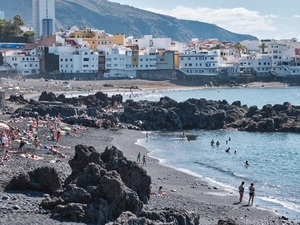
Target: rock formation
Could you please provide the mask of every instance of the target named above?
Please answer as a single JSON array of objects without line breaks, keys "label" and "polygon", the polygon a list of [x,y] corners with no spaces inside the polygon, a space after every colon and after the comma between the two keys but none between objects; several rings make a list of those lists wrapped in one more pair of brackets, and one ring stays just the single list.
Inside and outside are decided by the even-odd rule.
[{"label": "rock formation", "polygon": [[[81,123],[86,126],[97,126],[92,118],[99,118],[104,119],[103,128],[109,128],[112,123],[106,123],[105,121],[114,121],[117,116],[119,119],[119,128],[123,128],[145,130],[170,130],[193,129],[205,129],[210,130],[228,128],[238,129],[242,131],[257,132],[300,132],[300,106],[292,106],[287,102],[282,104],[270,105],[265,105],[261,110],[254,106],[241,105],[241,101],[236,101],[230,104],[225,100],[219,101],[215,101],[203,99],[189,99],[183,102],[177,102],[167,97],[163,97],[157,102],[145,101],[147,100],[136,102],[130,99],[125,102],[122,110],[113,112],[104,110],[108,107],[112,106],[114,102],[118,102],[122,103],[122,96],[118,95],[108,98],[106,94],[99,92],[94,95],[84,96],[67,99],[63,94],[54,99],[53,93],[43,93],[39,99],[61,101],[60,105],[48,103],[32,101],[24,107],[16,110],[14,114],[25,116],[34,116],[38,115],[43,116],[48,113],[52,116],[56,116],[60,114],[64,122],[73,124],[76,123]],[[83,104],[87,107],[78,107]]]},{"label": "rock formation", "polygon": [[77,145],[75,148],[75,155],[69,162],[72,172],[66,179],[62,179],[53,168],[45,167],[37,169],[31,172],[18,175],[13,178],[6,188],[9,190],[32,190],[46,192],[52,195],[43,200],[41,204],[45,209],[52,211],[54,215],[76,221],[98,224],[105,224],[109,222],[114,222],[114,224],[153,224],[157,223],[168,224],[184,224],[195,225],[199,224],[199,214],[194,212],[188,212],[182,209],[172,209],[170,208],[158,211],[152,211],[146,210],[142,207],[149,201],[151,179],[143,168],[139,167],[137,163],[126,159],[121,151],[114,147],[106,148],[104,152],[100,154],[92,147]]}]

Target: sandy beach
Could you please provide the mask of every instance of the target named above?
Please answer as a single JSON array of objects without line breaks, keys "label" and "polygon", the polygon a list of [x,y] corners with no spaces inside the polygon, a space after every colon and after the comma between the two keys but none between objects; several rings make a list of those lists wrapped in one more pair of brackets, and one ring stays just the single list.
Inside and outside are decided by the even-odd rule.
[{"label": "sandy beach", "polygon": [[[43,132],[47,133],[47,127],[41,127],[38,132],[40,149],[35,149],[32,143],[25,145],[25,151],[43,158],[39,160],[34,160],[22,157],[19,153],[12,153],[12,157],[14,161],[5,161],[5,166],[0,169],[1,181],[1,188],[0,197],[1,201],[0,216],[0,224],[40,224],[42,220],[44,224],[82,224],[52,217],[50,213],[38,206],[42,199],[48,196],[47,194],[28,192],[18,192],[4,191],[5,186],[15,174],[26,171],[30,171],[43,165],[52,166],[66,175],[70,175],[70,168],[67,161],[74,156],[74,147],[79,144],[83,144],[89,146],[94,146],[97,151],[103,152],[106,146],[114,146],[123,151],[125,157],[131,160],[136,161],[137,154],[146,155],[146,159],[147,165],[143,166],[152,179],[152,190],[157,191],[159,186],[163,186],[164,191],[169,195],[169,199],[156,196],[150,196],[149,205],[143,206],[152,209],[159,209],[167,207],[174,207],[197,211],[200,215],[200,224],[211,225],[216,225],[219,219],[231,219],[235,221],[239,224],[282,224],[281,215],[277,215],[275,211],[262,209],[258,205],[247,206],[248,196],[248,190],[246,190],[244,200],[242,204],[238,204],[239,200],[239,196],[238,189],[235,193],[231,193],[218,189],[199,178],[162,165],[157,159],[152,158],[147,155],[148,150],[136,144],[137,140],[145,137],[145,133],[138,131],[122,129],[116,131],[92,128],[87,128],[87,130],[79,130],[77,137],[69,136],[62,136],[60,143],[63,146],[70,146],[70,148],[59,148],[68,158],[62,158],[60,163],[51,163],[56,157],[43,150],[41,146],[53,144],[53,141],[48,141],[46,137],[42,135]],[[189,88],[173,84],[168,81],[116,80],[113,81],[73,81],[70,83],[74,86],[83,88],[89,91],[104,90],[130,89],[131,86],[136,86],[142,90],[175,89]],[[23,92],[12,91],[6,95],[21,93],[26,98],[37,95],[42,91],[53,91],[58,93],[66,91],[61,89],[63,86],[63,81],[50,81],[30,80],[24,81],[8,80],[13,86],[18,85]],[[258,82],[247,86],[252,87],[265,87],[270,86],[281,87],[285,84],[277,83],[267,84]],[[10,122],[10,124],[24,130],[29,122],[25,120],[18,123]],[[9,115],[1,115],[1,119],[7,121],[11,119]],[[18,142],[13,142],[11,150],[15,150],[18,146]],[[103,84],[113,84],[113,87],[104,87]],[[15,108],[21,106],[11,104]],[[31,91],[26,91],[25,88],[31,89]]]}]

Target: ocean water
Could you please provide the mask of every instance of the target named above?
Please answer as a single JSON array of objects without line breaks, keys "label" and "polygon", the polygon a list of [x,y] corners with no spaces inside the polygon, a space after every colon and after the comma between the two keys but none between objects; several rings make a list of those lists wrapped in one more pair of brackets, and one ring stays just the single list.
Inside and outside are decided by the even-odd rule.
[{"label": "ocean water", "polygon": [[[300,147],[299,142],[300,134],[286,133],[251,133],[234,130],[219,130],[215,131],[195,130],[186,130],[185,133],[189,140],[182,140],[182,131],[172,132],[150,132],[148,141],[145,139],[138,140],[137,144],[144,146],[150,151],[149,155],[160,160],[162,164],[178,169],[191,174],[196,174],[214,185],[218,187],[238,194],[237,188],[243,180],[246,188],[245,196],[248,197],[248,187],[252,181],[255,183],[256,193],[254,204],[264,208],[276,210],[281,214],[295,220],[300,221],[300,186],[299,182],[300,162]],[[255,105],[260,108],[264,105],[269,103],[273,105],[282,103],[288,101],[293,105],[300,105],[300,88],[268,88],[249,89],[245,88],[243,89],[210,89],[177,91],[171,91],[144,93],[135,94],[132,98],[136,100],[144,99],[156,101],[163,96],[168,96],[178,101],[183,101],[189,98],[203,98],[215,100],[227,100],[230,104],[234,101],[239,100],[248,106]],[[213,146],[210,143],[212,139],[221,143],[219,147]],[[224,152],[230,146],[230,153]],[[251,166],[245,166],[246,159]],[[226,143],[230,136],[231,140]]]}]

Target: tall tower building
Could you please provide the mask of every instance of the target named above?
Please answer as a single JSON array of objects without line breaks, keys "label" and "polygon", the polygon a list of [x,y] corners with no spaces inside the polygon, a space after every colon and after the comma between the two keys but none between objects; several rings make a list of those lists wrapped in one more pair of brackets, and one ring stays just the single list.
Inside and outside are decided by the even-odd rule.
[{"label": "tall tower building", "polygon": [[43,36],[41,35],[47,36],[51,34],[55,31],[55,0],[32,0],[32,13],[33,25],[33,29],[37,37]]},{"label": "tall tower building", "polygon": [[0,19],[5,19],[5,15],[4,11],[0,11]]}]

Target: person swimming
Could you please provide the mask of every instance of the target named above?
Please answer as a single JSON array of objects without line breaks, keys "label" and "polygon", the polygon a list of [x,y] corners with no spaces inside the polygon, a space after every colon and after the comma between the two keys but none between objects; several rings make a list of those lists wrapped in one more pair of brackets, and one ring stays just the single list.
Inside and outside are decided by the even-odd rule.
[{"label": "person swimming", "polygon": [[229,153],[230,149],[230,147],[226,150],[224,151],[228,153]]},{"label": "person swimming", "polygon": [[215,142],[214,141],[212,138],[211,145],[213,146]]},{"label": "person swimming", "polygon": [[245,166],[249,166],[250,165],[247,160],[245,163]]}]

